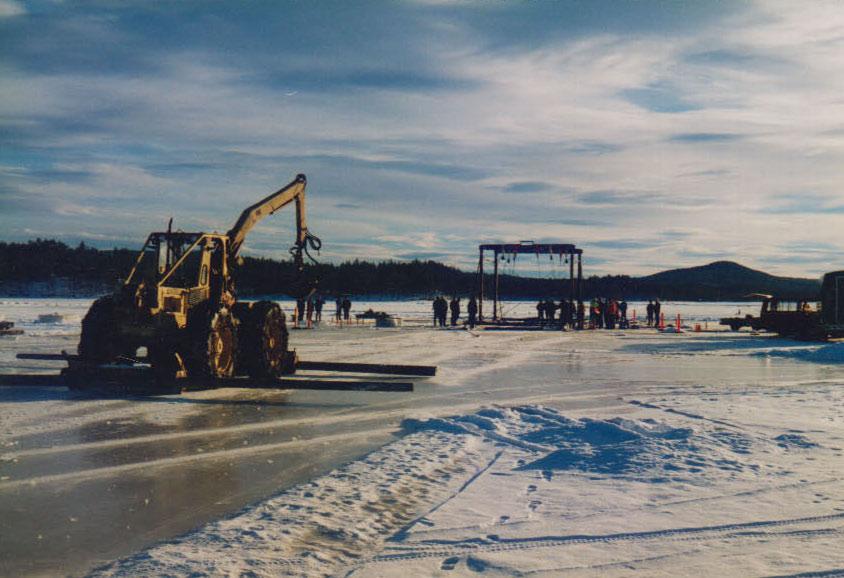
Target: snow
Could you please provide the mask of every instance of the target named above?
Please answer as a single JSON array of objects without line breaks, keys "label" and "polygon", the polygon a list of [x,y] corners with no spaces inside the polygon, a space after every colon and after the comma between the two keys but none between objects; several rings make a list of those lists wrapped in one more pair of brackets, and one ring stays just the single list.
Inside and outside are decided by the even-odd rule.
[{"label": "snow", "polygon": [[827,364],[834,363],[844,363],[844,343],[837,342],[825,345],[817,346],[806,346],[794,347],[786,349],[777,349],[765,352],[760,354],[772,357],[788,357],[810,362]]},{"label": "snow", "polygon": [[[841,447],[827,444],[842,442],[841,403],[832,413],[821,405],[810,405],[811,421],[830,415],[837,417],[836,426],[804,433],[759,424],[709,423],[713,420],[638,402],[636,415],[603,419],[569,417],[552,408],[534,405],[490,408],[469,414],[442,418],[404,420],[404,437],[360,460],[189,535],[97,570],[94,576],[175,575],[319,575],[380,576],[490,573],[494,575],[555,574],[574,569],[578,575],[627,575],[636,570],[645,575],[758,575],[835,570],[844,563],[840,542],[844,526]],[[800,393],[784,404],[801,401]]]},{"label": "snow", "polygon": [[[662,333],[653,330],[562,332],[439,331],[428,328],[427,305],[383,302],[374,307],[417,321],[394,329],[324,327],[292,334],[303,358],[359,361],[438,364],[438,377],[420,381],[411,395],[212,391],[144,400],[75,398],[57,388],[0,389],[0,545],[1,575],[92,573],[96,576],[182,575],[515,576],[701,576],[843,575],[844,571],[844,400],[840,344],[809,344],[742,332]],[[56,351],[77,338],[67,317],[84,314],[84,301],[5,302],[6,318],[27,323],[55,310],[67,319],[50,333],[3,340],[0,362],[5,373],[49,370],[49,364],[14,361],[15,350]],[[684,320],[732,314],[735,305],[679,305]]]}]

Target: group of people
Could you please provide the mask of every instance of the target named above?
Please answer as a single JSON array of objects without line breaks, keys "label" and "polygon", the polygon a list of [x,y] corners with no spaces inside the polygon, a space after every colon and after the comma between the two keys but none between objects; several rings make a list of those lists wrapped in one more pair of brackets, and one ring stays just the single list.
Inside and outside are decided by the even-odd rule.
[{"label": "group of people", "polygon": [[322,310],[326,300],[319,294],[312,294],[306,298],[302,296],[296,300],[296,309],[294,312],[294,319],[297,326],[306,321],[308,326],[315,322],[321,322]]},{"label": "group of people", "polygon": [[[536,306],[538,320],[542,325],[551,324],[557,321],[561,322],[562,328],[573,328],[582,327],[583,319],[583,303],[578,301],[562,299],[558,304],[552,299],[548,299],[539,301]],[[556,315],[559,310],[559,317]]]},{"label": "group of people", "polygon": [[[301,297],[296,300],[296,308],[294,312],[294,322],[296,326],[300,326],[305,325],[309,328],[314,322],[318,323],[322,321],[322,313],[326,300],[322,295],[316,293],[308,297]],[[337,296],[335,300],[335,319],[338,323],[342,321],[348,322],[350,319],[350,313],[352,304],[348,296]]]},{"label": "group of people", "polygon": [[342,321],[349,322],[350,320],[350,314],[352,303],[348,296],[340,296],[338,295],[335,300],[335,320],[338,322]]},{"label": "group of people", "polygon": [[619,301],[615,299],[601,298],[593,298],[590,303],[589,314],[590,326],[597,328],[613,329],[617,327],[623,329],[629,327],[629,321],[627,315],[628,303],[624,300]]},{"label": "group of people", "polygon": [[[584,329],[587,318],[587,305],[582,301],[561,299],[559,303],[552,299],[540,300],[536,305],[537,317],[541,325],[559,323],[562,329]],[[631,325],[627,315],[628,307],[627,301],[608,298],[593,298],[588,305],[588,323],[590,328],[625,329]],[[450,326],[457,326],[462,312],[461,299],[458,295],[449,299],[440,295],[433,300],[433,326],[446,327],[450,318]],[[305,320],[309,328],[313,322],[321,322],[325,299],[317,293],[307,298],[298,298],[294,315],[296,325],[301,325]],[[335,300],[335,322],[349,322],[352,303],[348,296],[337,296]],[[646,307],[647,327],[659,327],[661,316],[661,302],[657,299],[649,301]],[[477,323],[479,306],[476,296],[471,295],[466,306],[467,319],[465,323],[469,328],[474,328]]]},{"label": "group of people", "polygon": [[[461,308],[460,297],[455,296],[449,301],[443,296],[437,296],[433,301],[432,307],[433,309],[434,327],[446,327],[447,318],[450,312],[450,326],[457,326],[461,314]],[[467,320],[466,324],[469,328],[473,328],[477,324],[478,304],[477,299],[473,294],[469,299],[466,309],[467,315]]]},{"label": "group of people", "polygon": [[658,299],[654,300],[650,300],[646,306],[647,322],[647,327],[659,326],[661,322],[661,304]]}]

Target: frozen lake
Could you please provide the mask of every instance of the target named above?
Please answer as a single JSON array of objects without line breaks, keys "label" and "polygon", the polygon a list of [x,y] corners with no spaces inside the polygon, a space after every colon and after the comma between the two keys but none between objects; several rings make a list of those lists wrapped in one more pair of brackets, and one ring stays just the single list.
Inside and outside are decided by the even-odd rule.
[{"label": "frozen lake", "polygon": [[[367,326],[335,327],[329,323],[313,331],[293,331],[292,342],[303,359],[435,364],[440,368],[436,379],[418,380],[413,394],[220,390],[146,399],[98,399],[70,394],[62,388],[0,388],[0,575],[81,574],[98,565],[178,535],[349,463],[395,439],[402,420],[470,413],[488,405],[541,405],[565,412],[622,416],[640,410],[630,400],[656,400],[703,394],[730,405],[738,392],[821,391],[840,413],[841,396],[828,391],[844,377],[835,354],[812,359],[819,347],[774,338],[719,332],[667,336],[650,330],[564,333],[558,332],[495,332],[430,329],[430,302],[355,302],[352,313],[372,308],[403,316],[407,325],[399,329],[377,329]],[[21,337],[0,338],[0,368],[4,374],[51,370],[50,363],[16,361],[15,353],[73,350],[78,338],[78,326],[89,300],[0,300],[0,312],[27,332]],[[664,303],[666,319],[680,313],[686,322],[708,322],[756,307],[750,304]],[[63,324],[35,324],[39,314],[57,312],[65,316]],[[511,315],[532,314],[533,302],[516,304]],[[329,303],[323,317],[330,317],[334,306]]]}]

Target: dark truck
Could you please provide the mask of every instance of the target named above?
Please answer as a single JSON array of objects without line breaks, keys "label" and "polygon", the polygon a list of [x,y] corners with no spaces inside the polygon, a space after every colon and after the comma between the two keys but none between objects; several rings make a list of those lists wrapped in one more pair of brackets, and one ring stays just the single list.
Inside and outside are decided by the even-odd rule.
[{"label": "dark truck", "polygon": [[743,327],[750,327],[755,330],[766,330],[780,335],[799,339],[822,340],[844,337],[844,271],[826,273],[821,280],[821,289],[819,297],[800,299],[780,299],[772,295],[754,294],[748,296],[762,299],[759,317],[752,316],[723,318],[719,322],[735,331]]},{"label": "dark truck", "polygon": [[777,333],[784,336],[801,336],[808,328],[818,326],[819,307],[816,299],[807,299],[788,300],[765,294],[752,294],[747,296],[762,299],[759,316],[747,315],[743,317],[721,318],[720,324],[729,326],[731,330],[736,331],[743,327],[749,327],[754,330],[764,330]]}]

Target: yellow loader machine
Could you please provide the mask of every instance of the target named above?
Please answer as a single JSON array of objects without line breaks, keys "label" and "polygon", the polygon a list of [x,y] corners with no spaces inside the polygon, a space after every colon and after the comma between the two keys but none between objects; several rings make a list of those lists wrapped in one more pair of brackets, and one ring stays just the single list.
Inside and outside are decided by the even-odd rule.
[{"label": "yellow loader machine", "polygon": [[[118,291],[95,301],[84,318],[78,350],[80,363],[99,365],[136,359],[139,347],[146,347],[150,364],[157,379],[190,378],[229,378],[237,373],[260,378],[274,377],[295,371],[295,353],[289,350],[285,316],[278,304],[268,301],[238,302],[232,272],[238,261],[238,254],[248,233],[263,219],[291,203],[296,203],[296,241],[290,252],[300,273],[309,248],[319,250],[321,241],[308,231],[305,215],[306,176],[300,174],[288,185],[246,209],[227,234],[171,231],[150,233],[129,274]],[[307,293],[308,288],[300,287],[290,293]]]},{"label": "yellow loader machine", "polygon": [[[270,301],[238,302],[231,270],[238,265],[238,254],[248,232],[264,218],[294,202],[296,210],[296,240],[290,251],[299,274],[296,287],[288,287],[286,293],[299,297],[309,295],[314,287],[303,278],[305,255],[313,261],[308,249],[319,250],[322,242],[308,231],[305,216],[306,177],[300,174],[288,185],[244,210],[232,229],[225,234],[172,232],[172,220],[167,231],[150,234],[127,278],[115,293],[96,300],[83,319],[78,354],[17,353],[19,359],[67,362],[59,376],[68,388],[108,394],[170,394],[187,389],[230,388],[291,389],[395,392],[413,391],[413,383],[364,379],[323,379],[298,376],[298,370],[410,376],[435,376],[435,366],[403,365],[330,361],[301,361],[289,347],[285,316],[278,304]],[[0,374],[0,386],[56,386],[55,374]],[[141,347],[148,349],[146,357],[138,354]]]}]

